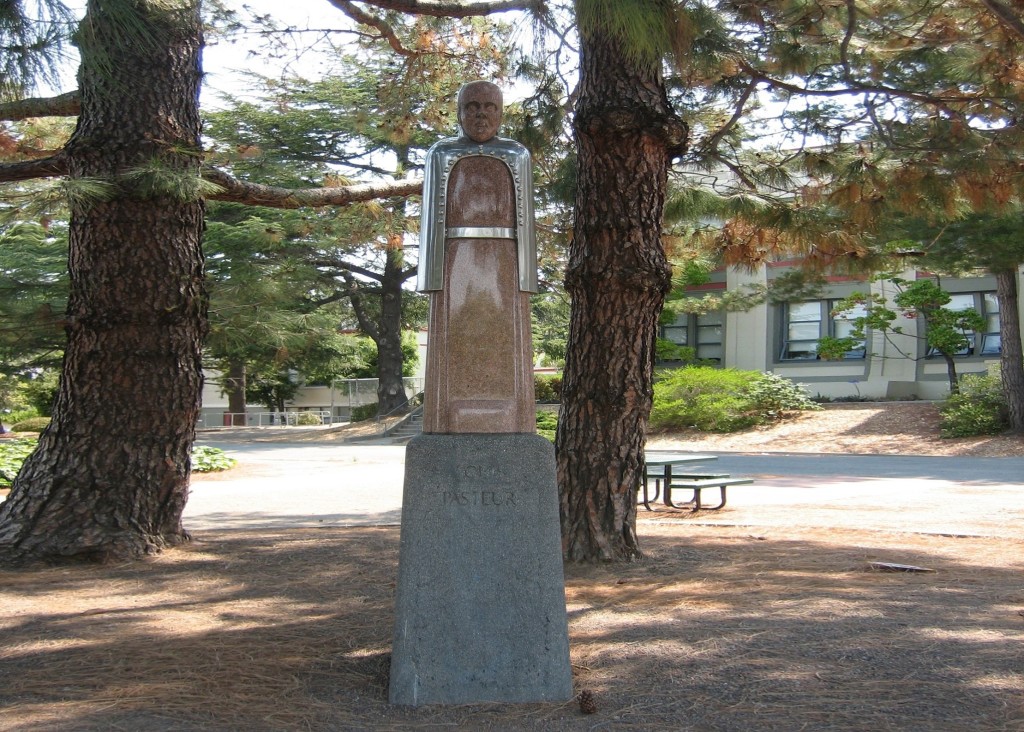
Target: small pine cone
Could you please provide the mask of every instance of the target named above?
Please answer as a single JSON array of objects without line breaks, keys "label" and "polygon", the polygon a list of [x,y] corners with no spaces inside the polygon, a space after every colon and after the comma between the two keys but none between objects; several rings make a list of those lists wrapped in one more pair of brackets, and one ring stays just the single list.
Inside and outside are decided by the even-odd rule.
[{"label": "small pine cone", "polygon": [[593,693],[589,690],[584,689],[579,694],[578,699],[580,710],[583,714],[593,714],[597,712],[597,704]]}]

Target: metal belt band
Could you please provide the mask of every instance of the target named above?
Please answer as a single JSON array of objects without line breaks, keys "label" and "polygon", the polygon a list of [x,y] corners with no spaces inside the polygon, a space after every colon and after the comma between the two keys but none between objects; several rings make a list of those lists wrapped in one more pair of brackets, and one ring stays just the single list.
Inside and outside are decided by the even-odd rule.
[{"label": "metal belt band", "polygon": [[475,227],[448,227],[445,232],[446,238],[465,239],[516,239],[516,234],[515,229],[511,228],[497,227]]}]

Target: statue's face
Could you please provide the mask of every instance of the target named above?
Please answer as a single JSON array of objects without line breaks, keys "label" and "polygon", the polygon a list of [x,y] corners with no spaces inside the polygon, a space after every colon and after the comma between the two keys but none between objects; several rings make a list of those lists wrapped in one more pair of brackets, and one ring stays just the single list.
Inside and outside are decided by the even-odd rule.
[{"label": "statue's face", "polygon": [[468,84],[462,91],[459,100],[459,121],[465,135],[475,142],[481,143],[489,141],[496,135],[500,125],[502,114],[502,99],[500,91],[496,86],[488,83]]}]

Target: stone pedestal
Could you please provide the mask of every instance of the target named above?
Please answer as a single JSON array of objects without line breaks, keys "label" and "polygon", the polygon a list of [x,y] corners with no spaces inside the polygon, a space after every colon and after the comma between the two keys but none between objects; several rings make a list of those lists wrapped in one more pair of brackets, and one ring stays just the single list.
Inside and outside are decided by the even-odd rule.
[{"label": "stone pedestal", "polygon": [[551,443],[533,434],[424,434],[411,440],[407,449],[395,624],[390,683],[390,702],[402,705],[558,701],[573,697],[558,516],[554,453]]}]

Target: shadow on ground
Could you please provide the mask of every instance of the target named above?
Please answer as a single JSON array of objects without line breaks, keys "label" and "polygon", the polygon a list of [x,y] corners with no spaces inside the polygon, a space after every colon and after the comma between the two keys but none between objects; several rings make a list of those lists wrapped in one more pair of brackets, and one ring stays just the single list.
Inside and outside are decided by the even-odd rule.
[{"label": "shadow on ground", "polygon": [[[574,704],[490,705],[404,709],[387,706],[386,690],[399,530],[392,527],[201,533],[194,544],[139,565],[0,571],[0,662],[5,680],[0,691],[4,730],[254,730],[419,729],[435,725],[471,730],[693,729],[698,730],[1006,730],[1024,727],[1024,675],[1019,661],[1024,632],[1021,541],[828,530],[793,530],[751,535],[750,528],[640,523],[647,558],[635,564],[568,568],[567,589],[575,683],[596,693],[598,714],[584,717]],[[901,562],[936,570],[929,573],[884,573],[867,569],[871,561]]]}]

